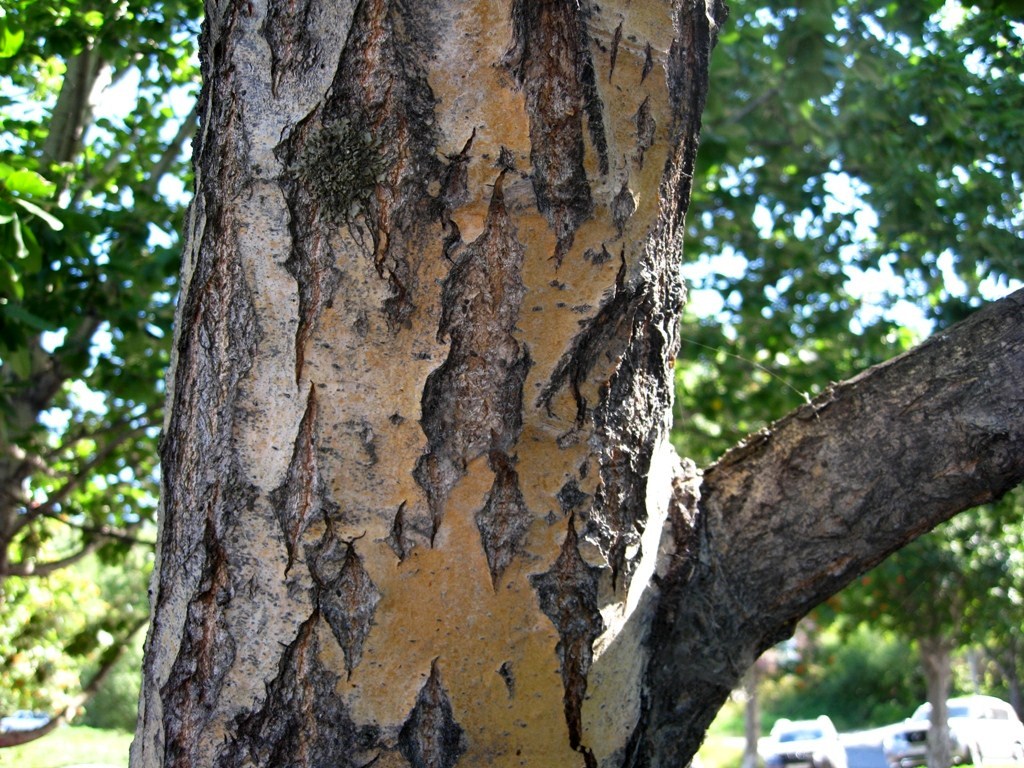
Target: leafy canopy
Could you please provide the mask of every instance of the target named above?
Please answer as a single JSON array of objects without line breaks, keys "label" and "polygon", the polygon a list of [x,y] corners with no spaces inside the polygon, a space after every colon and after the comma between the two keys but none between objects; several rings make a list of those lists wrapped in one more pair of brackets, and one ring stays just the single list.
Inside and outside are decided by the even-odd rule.
[{"label": "leafy canopy", "polygon": [[905,321],[916,318],[918,329],[950,324],[1024,274],[1024,185],[1019,158],[1024,157],[1024,24],[1005,13],[935,1],[909,3],[825,0],[802,4],[736,1],[714,54],[694,198],[688,218],[688,272],[693,278],[694,300],[712,311],[689,315],[679,369],[677,440],[683,452],[707,462],[747,433],[798,405],[800,398],[909,347],[916,335]]},{"label": "leafy canopy", "polygon": [[[1024,133],[1024,14],[1012,15],[1007,4],[913,3],[820,1],[806,4],[737,2],[712,63],[712,87],[699,157],[700,181],[689,216],[688,249],[695,303],[710,309],[701,316],[692,310],[683,326],[684,343],[677,367],[676,441],[682,451],[707,463],[746,434],[795,407],[805,397],[908,348],[920,335],[955,322],[985,299],[1010,290],[1024,273]],[[1018,549],[1024,495],[1019,490],[998,505],[962,515],[908,546],[840,595],[818,616],[888,628],[908,640],[936,637],[955,643],[983,644],[1005,681],[1020,680],[1024,670],[1019,618],[1024,575]]]}]

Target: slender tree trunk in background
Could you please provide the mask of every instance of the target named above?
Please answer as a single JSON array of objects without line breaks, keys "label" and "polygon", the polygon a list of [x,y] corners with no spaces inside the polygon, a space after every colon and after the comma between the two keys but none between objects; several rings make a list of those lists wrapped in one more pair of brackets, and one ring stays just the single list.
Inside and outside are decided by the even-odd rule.
[{"label": "slender tree trunk in background", "polygon": [[950,641],[946,638],[929,638],[918,641],[925,675],[928,700],[931,705],[931,712],[927,754],[928,768],[948,768],[952,763],[951,745],[948,724],[948,713],[947,700],[951,692],[952,673],[951,656],[952,650]]},{"label": "slender tree trunk in background", "polygon": [[749,669],[743,680],[744,691],[746,696],[744,717],[745,743],[743,758],[741,764],[742,768],[757,768],[759,761],[758,745],[761,734],[761,724],[759,694],[759,686],[762,675],[760,663],[755,663]]},{"label": "slender tree trunk in background", "polygon": [[[1003,304],[940,343],[837,389],[725,457],[703,478],[668,445],[677,320],[685,294],[678,267],[710,51],[725,8],[717,2],[420,2],[209,2],[201,46],[205,80],[195,155],[197,191],[188,229],[165,441],[159,563],[133,767],[373,766],[680,766],[689,763],[715,713],[752,661],[812,606],[898,546],[964,507],[999,495],[1024,477],[1024,410],[1007,383],[1024,375],[1022,296]],[[926,439],[956,419],[963,423],[961,441]],[[935,366],[950,368],[953,385],[929,384]],[[934,493],[910,498],[917,482]],[[904,459],[906,440],[923,448]]]}]

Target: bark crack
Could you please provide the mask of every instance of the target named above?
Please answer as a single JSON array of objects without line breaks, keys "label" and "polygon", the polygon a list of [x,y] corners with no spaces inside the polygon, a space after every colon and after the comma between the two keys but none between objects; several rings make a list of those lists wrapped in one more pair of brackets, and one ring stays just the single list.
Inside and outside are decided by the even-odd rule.
[{"label": "bark crack", "polygon": [[450,338],[449,353],[444,363],[428,376],[423,392],[421,426],[428,440],[427,450],[417,464],[413,475],[428,496],[434,536],[441,524],[445,502],[452,488],[463,476],[470,459],[496,451],[510,454],[522,428],[523,385],[531,363],[528,350],[514,335],[525,290],[521,275],[524,252],[503,201],[503,171],[496,180],[484,231],[474,242],[467,245],[444,283],[438,339]]},{"label": "bark crack", "polygon": [[528,0],[515,0],[512,7],[513,41],[504,61],[524,91],[530,126],[531,160],[533,167],[533,182],[538,208],[553,229],[557,239],[555,259],[559,266],[572,244],[577,228],[593,214],[592,192],[585,168],[584,116],[601,173],[607,175],[609,168],[607,140],[603,120],[603,105],[598,91],[587,23],[590,3],[576,0],[559,0],[541,3]]},{"label": "bark crack", "polygon": [[558,557],[550,570],[542,574],[530,576],[530,581],[537,594],[541,610],[549,617],[557,629],[560,639],[556,647],[564,689],[564,710],[569,733],[570,746],[583,755],[588,768],[597,764],[590,750],[582,742],[582,707],[588,683],[587,678],[593,659],[593,643],[604,630],[604,623],[598,607],[598,585],[600,569],[589,565],[580,557],[574,517],[569,517],[567,534]]},{"label": "bark crack", "polygon": [[401,730],[398,739],[399,749],[412,768],[452,768],[467,748],[464,730],[455,720],[449,696],[442,682],[436,658],[432,663],[429,678],[421,689],[416,702]]},{"label": "bark crack", "polygon": [[318,403],[315,385],[311,383],[307,397],[306,407],[294,445],[292,458],[284,482],[269,494],[271,504],[276,513],[284,538],[288,558],[286,573],[290,570],[299,552],[299,545],[305,532],[314,524],[326,521],[338,513],[340,507],[331,500],[327,484],[320,472],[317,445]]}]

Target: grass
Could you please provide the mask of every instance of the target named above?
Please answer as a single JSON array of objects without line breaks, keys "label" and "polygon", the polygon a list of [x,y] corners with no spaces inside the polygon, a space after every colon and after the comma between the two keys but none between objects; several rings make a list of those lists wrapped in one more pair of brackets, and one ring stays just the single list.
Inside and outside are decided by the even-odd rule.
[{"label": "grass", "polygon": [[[133,735],[122,731],[97,729],[84,726],[62,727],[46,737],[22,746],[0,750],[0,765],[4,768],[70,768],[74,766],[88,766],[92,768],[128,768],[128,751]],[[738,768],[743,750],[742,739],[719,733],[711,732],[700,750],[700,768]]]},{"label": "grass", "polygon": [[700,748],[695,764],[703,768],[740,768],[744,749],[744,740],[740,737],[733,737],[709,734]]},{"label": "grass", "polygon": [[699,750],[695,764],[703,768],[739,768],[742,760],[745,743],[743,736],[744,728],[744,711],[742,706],[731,699],[723,707],[709,729],[704,742]]},{"label": "grass", "polygon": [[133,734],[119,731],[97,729],[84,726],[61,727],[45,737],[21,746],[0,750],[0,765],[4,768],[69,768],[73,766],[88,766],[92,768],[127,768],[129,747]]}]

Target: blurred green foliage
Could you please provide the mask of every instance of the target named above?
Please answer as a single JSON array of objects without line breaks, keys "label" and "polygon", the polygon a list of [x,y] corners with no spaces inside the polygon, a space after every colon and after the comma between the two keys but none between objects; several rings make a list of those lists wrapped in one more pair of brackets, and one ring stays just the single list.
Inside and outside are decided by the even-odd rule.
[{"label": "blurred green foliage", "polygon": [[898,722],[911,714],[924,699],[924,682],[919,667],[906,661],[913,653],[908,643],[898,636],[865,626],[848,635],[825,631],[812,644],[800,650],[798,657],[781,664],[779,670],[762,684],[763,730],[767,734],[775,720],[784,717],[792,719],[812,719],[822,714],[829,714],[839,731],[851,731]]},{"label": "blurred green foliage", "polygon": [[828,385],[907,349],[916,334],[901,322],[914,312],[941,328],[980,304],[985,291],[1005,290],[1010,279],[1024,277],[1024,179],[1019,162],[1024,153],[1024,23],[1002,12],[935,0],[912,4],[866,0],[817,0],[812,3],[734,1],[712,61],[711,86],[688,225],[687,268],[697,300],[711,296],[712,312],[685,317],[677,380],[676,442],[682,453],[706,464],[742,437],[785,413]]},{"label": "blurred green foliage", "polygon": [[195,49],[201,6],[199,0],[124,1],[105,0],[1,0],[0,13],[0,710],[23,707],[53,711],[74,696],[95,666],[115,655],[145,612],[145,559],[151,557],[158,483],[157,448],[178,265],[178,239],[189,183],[188,145],[195,123],[187,105],[199,86]]},{"label": "blurred green foliage", "polygon": [[143,646],[143,638],[140,634],[122,655],[109,677],[93,698],[86,704],[80,721],[81,725],[133,733],[136,725],[141,679],[139,672],[142,666]]}]

